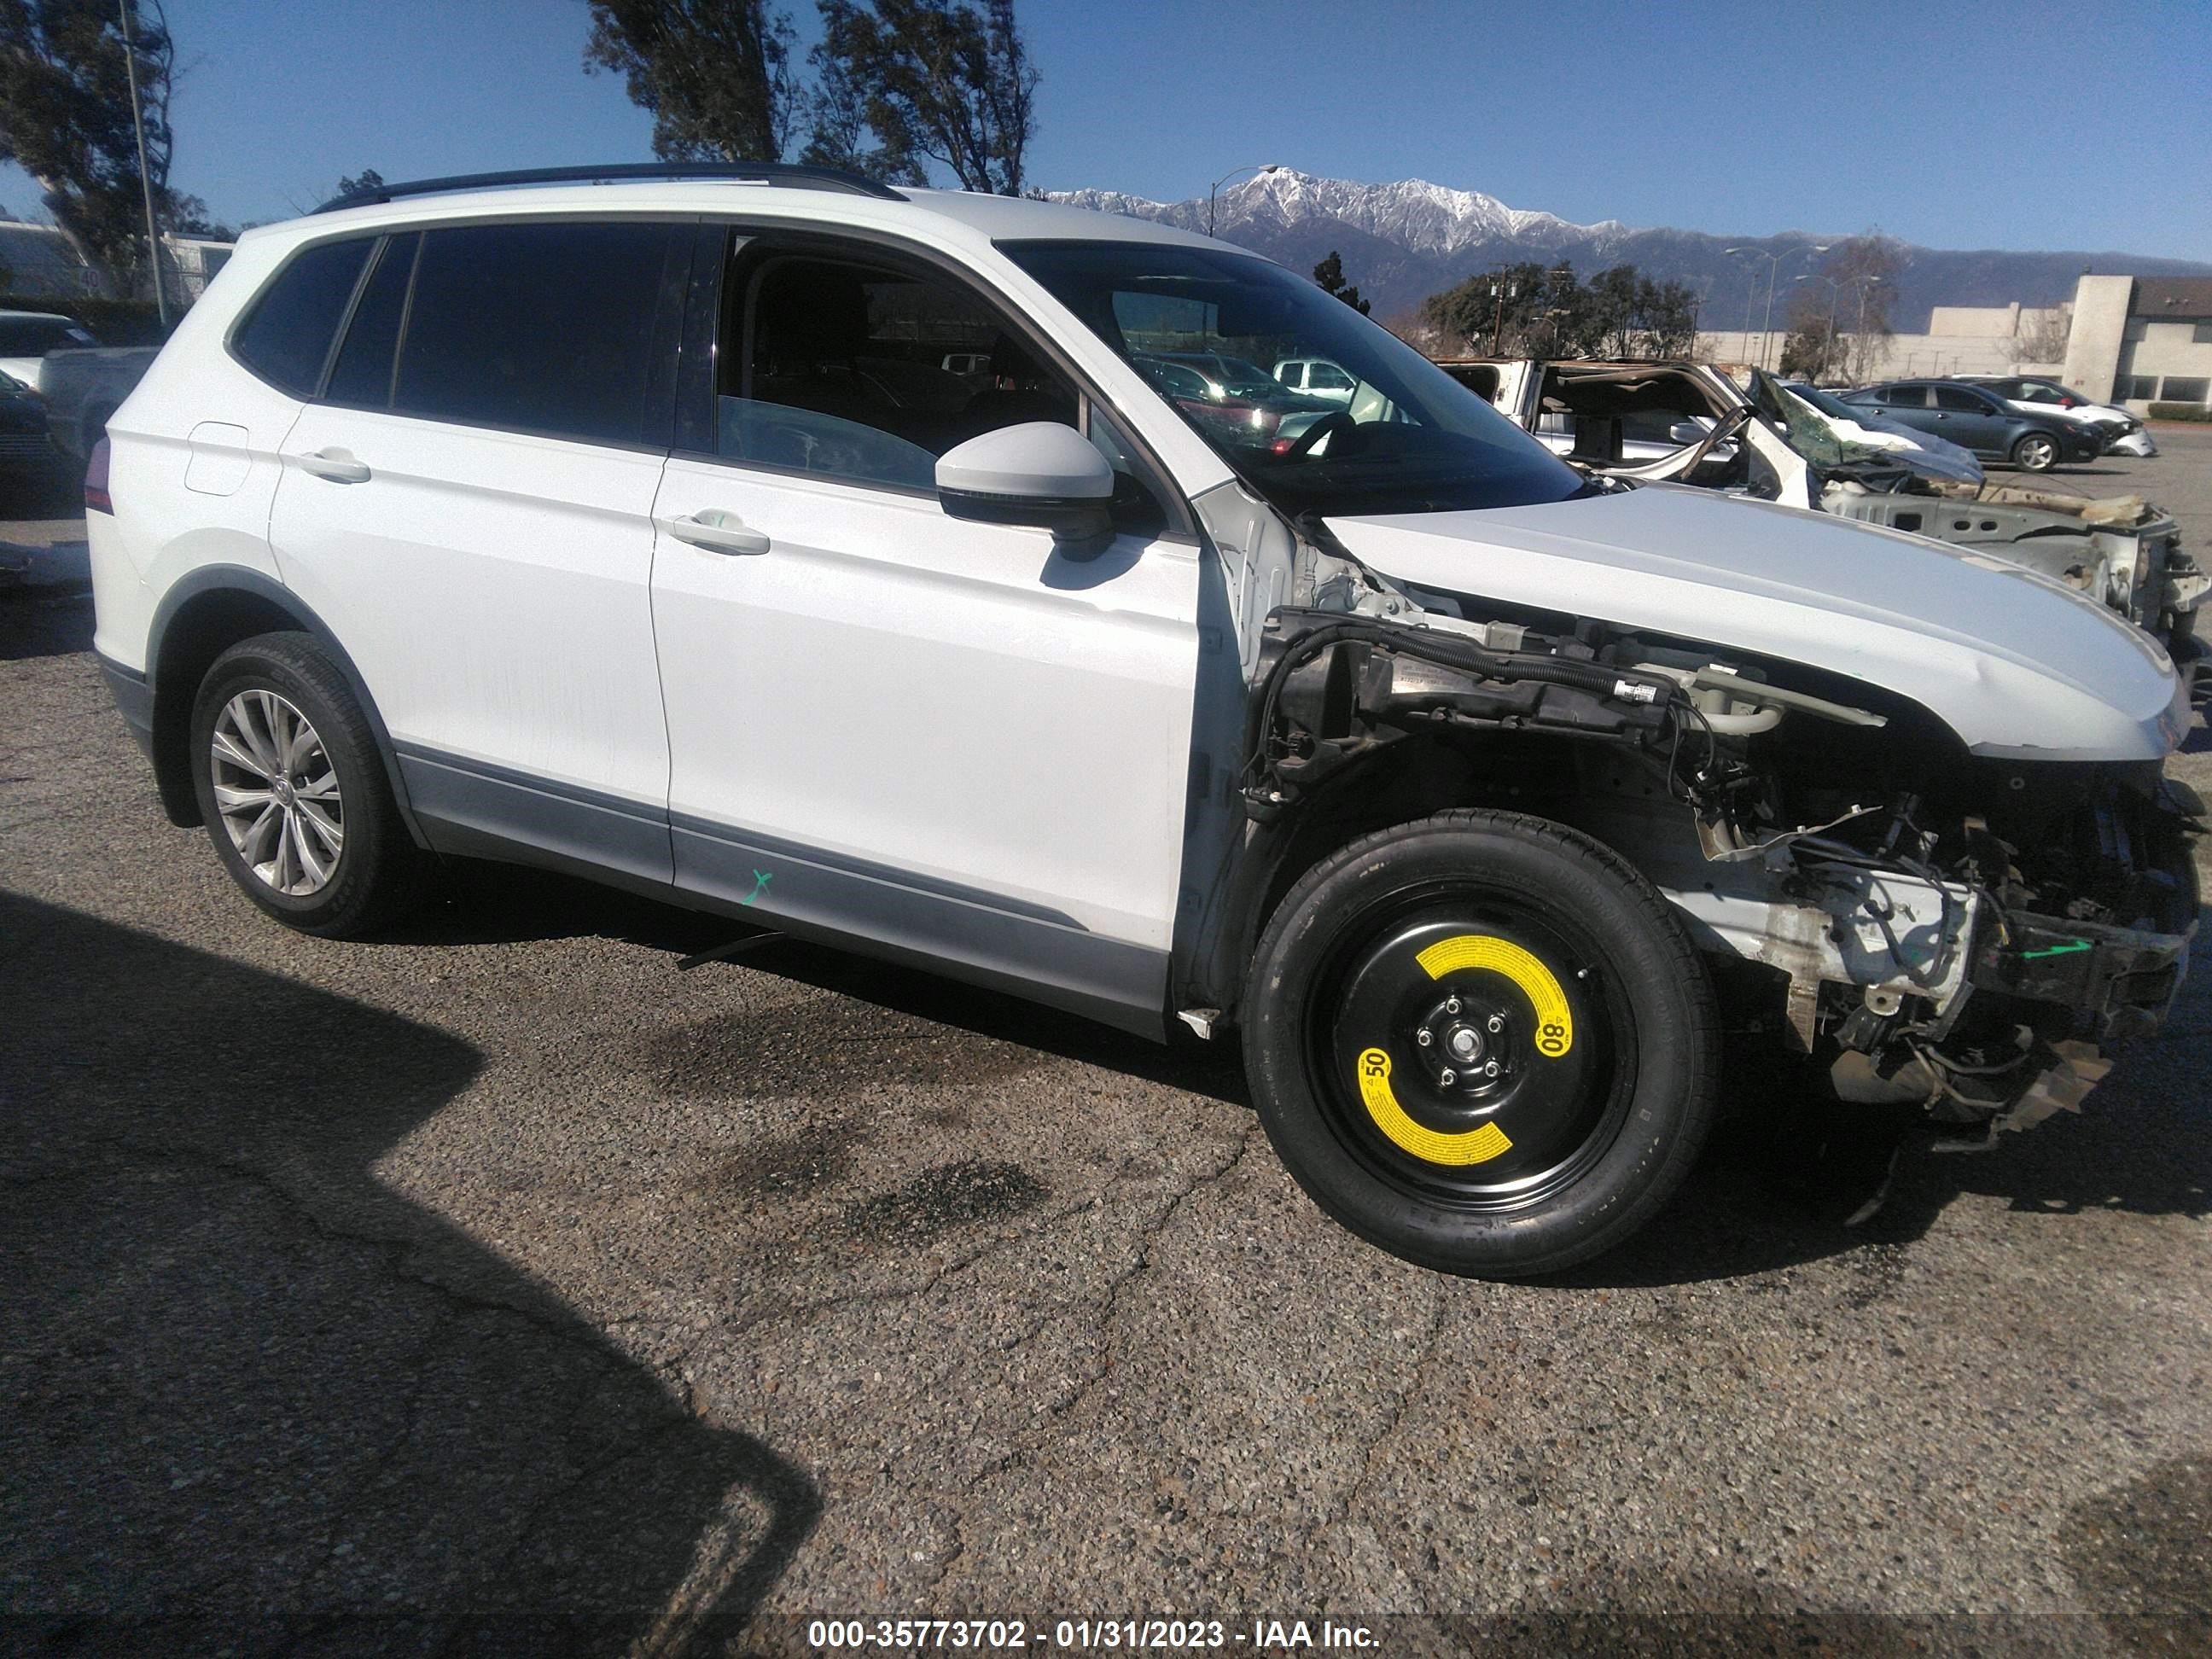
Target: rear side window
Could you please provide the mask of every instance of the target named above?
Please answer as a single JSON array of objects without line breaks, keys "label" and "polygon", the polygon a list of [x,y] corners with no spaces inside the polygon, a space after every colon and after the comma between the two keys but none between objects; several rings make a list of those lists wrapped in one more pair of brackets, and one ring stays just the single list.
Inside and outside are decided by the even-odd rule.
[{"label": "rear side window", "polygon": [[421,237],[411,233],[386,240],[363,288],[323,395],[326,402],[382,410],[390,404],[394,357]]},{"label": "rear side window", "polygon": [[11,319],[0,318],[0,356],[40,357],[52,350],[89,347],[97,343],[91,334],[70,319],[32,317]]},{"label": "rear side window", "polygon": [[231,339],[234,354],[261,379],[299,398],[315,395],[333,341],[375,238],[358,238],[311,246],[288,263],[262,294]]},{"label": "rear side window", "polygon": [[1980,393],[1960,386],[1939,386],[1935,388],[1936,407],[1946,410],[1975,412],[1989,412],[1990,402]]},{"label": "rear side window", "polygon": [[436,228],[423,234],[391,405],[396,412],[463,423],[501,427],[585,441],[635,444],[645,441],[657,309],[676,228],[664,222],[585,223],[556,222]]}]

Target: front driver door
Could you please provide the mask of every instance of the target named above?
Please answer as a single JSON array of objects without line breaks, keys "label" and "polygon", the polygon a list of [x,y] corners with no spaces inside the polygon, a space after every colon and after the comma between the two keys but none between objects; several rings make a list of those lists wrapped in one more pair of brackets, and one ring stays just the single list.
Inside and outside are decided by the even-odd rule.
[{"label": "front driver door", "polygon": [[[767,925],[854,943],[1152,1033],[1160,1030],[1180,871],[1196,659],[1196,544],[1137,527],[1087,563],[1061,557],[1048,531],[955,521],[934,499],[933,462],[949,446],[990,428],[1037,419],[1085,422],[1112,455],[1107,422],[1037,347],[963,280],[866,245],[734,237],[696,264],[720,279],[696,284],[678,439],[657,501],[653,605],[672,753],[670,805],[678,885],[741,906]],[[959,377],[941,365],[959,353],[988,356],[988,375]]]}]

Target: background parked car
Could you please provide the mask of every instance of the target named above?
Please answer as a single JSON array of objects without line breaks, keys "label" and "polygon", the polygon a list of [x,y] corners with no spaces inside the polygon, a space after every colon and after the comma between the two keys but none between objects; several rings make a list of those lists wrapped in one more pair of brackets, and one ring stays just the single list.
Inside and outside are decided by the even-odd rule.
[{"label": "background parked car", "polygon": [[106,431],[107,420],[121,404],[158,355],[158,346],[68,349],[52,352],[42,363],[42,389],[49,428],[55,448],[82,465]]},{"label": "background parked car", "polygon": [[0,474],[13,475],[40,467],[52,459],[45,404],[36,393],[13,374],[0,371]]},{"label": "background parked car", "polygon": [[1844,403],[1871,409],[1917,430],[1928,432],[1971,451],[1977,458],[2008,462],[2029,472],[2043,472],[2063,462],[2086,462],[2102,453],[2102,437],[2056,415],[2030,414],[2016,409],[1989,390],[1958,380],[1913,380],[1888,381],[1846,394]]},{"label": "background parked car", "polygon": [[[1967,383],[1982,386],[2010,403],[2015,409],[2032,414],[2052,414],[2097,432],[2104,441],[2105,453],[2122,453],[2135,455],[2154,455],[2158,451],[2141,422],[2121,405],[2095,402],[2084,395],[2046,377],[1968,374],[1954,377]],[[2136,442],[2126,441],[2140,434]]]},{"label": "background parked car", "polygon": [[99,341],[75,319],[56,313],[0,310],[0,371],[35,391],[43,391],[42,362],[47,353],[60,349],[98,346]]},{"label": "background parked car", "polygon": [[1354,378],[1338,365],[1325,359],[1296,358],[1279,362],[1274,368],[1274,379],[1285,388],[1337,404],[1349,404],[1358,385]]}]

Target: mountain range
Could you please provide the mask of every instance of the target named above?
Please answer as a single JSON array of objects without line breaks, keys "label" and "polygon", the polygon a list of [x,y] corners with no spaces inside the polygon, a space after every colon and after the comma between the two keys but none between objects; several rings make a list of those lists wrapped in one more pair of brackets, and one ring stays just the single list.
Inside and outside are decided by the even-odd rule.
[{"label": "mountain range", "polygon": [[[1839,241],[1850,233],[1723,236],[1673,228],[1632,228],[1613,220],[1580,225],[1547,212],[1514,209],[1486,194],[1412,179],[1378,185],[1322,178],[1284,167],[1220,191],[1213,204],[1216,235],[1304,270],[1337,251],[1346,275],[1382,318],[1415,308],[1426,296],[1498,264],[1528,260],[1571,264],[1584,277],[1608,266],[1630,263],[1654,279],[1682,281],[1701,295],[1701,325],[1712,330],[1759,325],[1753,303],[1754,271],[1762,305],[1767,261],[1725,252],[1730,246],[1796,256],[1780,265],[1781,286],[1820,263],[1811,246]],[[2069,298],[2083,270],[2162,276],[2212,275],[2212,264],[2108,252],[1960,251],[1907,246],[1890,322],[1900,332],[1921,331],[1935,306],[2051,306]],[[1209,204],[1202,198],[1166,204],[1123,192],[1087,189],[1054,194],[1052,199],[1206,232]],[[1786,292],[1775,302],[1778,325],[1787,307]]]}]

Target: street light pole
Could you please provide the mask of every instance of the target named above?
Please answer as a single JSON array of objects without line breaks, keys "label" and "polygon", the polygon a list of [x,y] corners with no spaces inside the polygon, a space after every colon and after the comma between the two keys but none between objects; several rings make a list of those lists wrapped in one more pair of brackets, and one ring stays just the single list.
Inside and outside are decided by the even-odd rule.
[{"label": "street light pole", "polygon": [[1248,173],[1263,176],[1269,175],[1280,169],[1280,164],[1264,164],[1236,168],[1214,181],[1209,187],[1208,202],[1207,235],[1212,237],[1215,227],[1215,197],[1221,185]]},{"label": "street light pole", "polygon": [[1767,358],[1771,355],[1771,310],[1780,263],[1803,252],[1825,252],[1830,245],[1806,245],[1776,254],[1770,253],[1765,256],[1771,261],[1765,313],[1762,329],[1762,337],[1759,368],[1768,368]]},{"label": "street light pole", "polygon": [[118,0],[121,31],[125,50],[127,72],[148,232],[149,264],[160,323],[166,332],[167,319],[165,291],[161,277],[153,190],[148,165],[144,127],[136,71],[136,57],[131,23],[132,0]]}]

